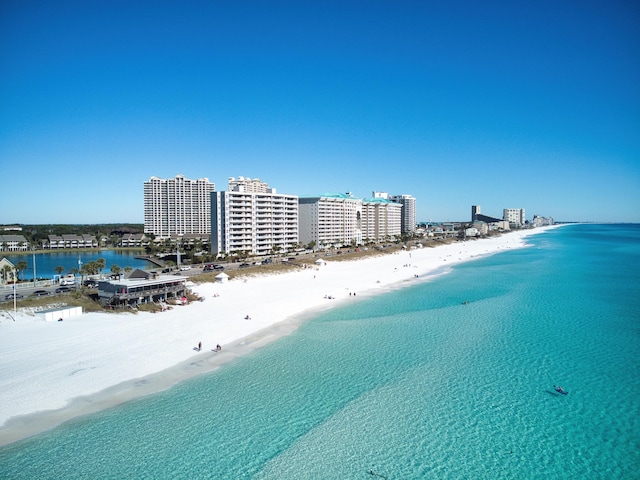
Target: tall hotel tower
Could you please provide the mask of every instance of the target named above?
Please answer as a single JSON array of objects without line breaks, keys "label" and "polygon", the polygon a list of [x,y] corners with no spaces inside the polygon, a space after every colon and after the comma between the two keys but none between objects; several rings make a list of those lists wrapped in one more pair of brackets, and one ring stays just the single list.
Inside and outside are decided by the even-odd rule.
[{"label": "tall hotel tower", "polygon": [[285,252],[298,244],[298,196],[278,194],[275,190],[259,180],[241,177],[237,179],[230,177],[228,181],[228,191],[211,192],[211,253],[215,254],[245,252],[251,255],[268,255],[277,252]]},{"label": "tall hotel tower", "polygon": [[215,185],[206,178],[194,180],[187,179],[181,174],[172,179],[163,179],[156,177],[151,177],[149,181],[144,182],[144,232],[162,238],[166,238],[175,235],[194,234],[209,235],[211,231],[211,212],[210,194],[215,190]]},{"label": "tall hotel tower", "polygon": [[415,232],[416,226],[416,200],[412,195],[405,194],[401,195],[393,195],[389,197],[391,201],[402,204],[401,229],[402,233],[411,233]]}]

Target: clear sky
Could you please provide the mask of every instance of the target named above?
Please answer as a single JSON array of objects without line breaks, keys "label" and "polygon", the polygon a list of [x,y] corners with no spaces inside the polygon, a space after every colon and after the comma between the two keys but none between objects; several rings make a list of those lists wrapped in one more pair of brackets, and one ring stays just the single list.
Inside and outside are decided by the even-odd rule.
[{"label": "clear sky", "polygon": [[471,204],[480,205],[486,215],[501,216],[503,208],[525,208],[529,220],[535,213],[560,220],[640,222],[640,3],[631,0],[575,1],[278,1],[49,1],[3,0],[0,5],[0,223],[143,223],[143,182],[152,177],[208,178],[224,191],[228,176],[258,177],[282,193],[300,195],[349,192],[367,198],[373,190],[416,196],[418,221],[470,220]]}]

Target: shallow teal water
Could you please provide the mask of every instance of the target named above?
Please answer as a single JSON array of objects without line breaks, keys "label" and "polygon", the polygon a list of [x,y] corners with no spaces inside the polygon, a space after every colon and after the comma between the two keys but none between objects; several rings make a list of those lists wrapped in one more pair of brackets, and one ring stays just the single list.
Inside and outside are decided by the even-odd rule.
[{"label": "shallow teal water", "polygon": [[[619,479],[640,478],[640,257],[640,225],[574,225],[529,238],[532,247],[504,253],[456,267],[453,272],[430,282],[369,299],[354,297],[352,304],[307,322],[294,333],[213,373],[184,383],[168,391],[69,423],[55,430],[0,450],[0,478],[73,478],[378,479],[370,471],[391,479],[444,478],[560,478]],[[552,389],[559,383],[571,393],[563,397]]]}]

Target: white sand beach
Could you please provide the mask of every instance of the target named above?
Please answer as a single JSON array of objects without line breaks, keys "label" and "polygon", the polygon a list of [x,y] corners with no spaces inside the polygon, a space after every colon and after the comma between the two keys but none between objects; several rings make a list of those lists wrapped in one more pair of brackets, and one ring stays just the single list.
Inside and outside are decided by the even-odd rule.
[{"label": "white sand beach", "polygon": [[[221,284],[201,284],[192,289],[206,299],[161,313],[114,314],[104,313],[89,313],[60,322],[47,322],[25,312],[19,313],[15,321],[5,313],[0,313],[0,445],[4,445],[52,427],[71,418],[97,411],[143,395],[163,390],[182,380],[217,368],[224,363],[291,332],[307,317],[318,310],[334,307],[345,301],[366,301],[367,296],[431,278],[449,266],[506,250],[525,246],[527,236],[542,233],[553,226],[509,233],[502,236],[416,249],[354,261],[332,262],[330,257],[325,265],[281,274],[258,276]],[[217,343],[223,347],[219,353],[214,351]],[[202,341],[202,351],[193,349]]]}]

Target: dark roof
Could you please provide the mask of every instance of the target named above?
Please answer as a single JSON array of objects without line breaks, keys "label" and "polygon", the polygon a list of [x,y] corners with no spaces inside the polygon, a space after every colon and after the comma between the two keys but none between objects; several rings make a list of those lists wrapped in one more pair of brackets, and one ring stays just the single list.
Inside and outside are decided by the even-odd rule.
[{"label": "dark roof", "polygon": [[148,279],[151,277],[150,273],[140,269],[134,269],[136,270],[132,271],[128,277],[130,279]]},{"label": "dark roof", "polygon": [[482,221],[488,223],[494,223],[504,221],[501,219],[499,219],[488,216],[481,214],[476,214],[474,219],[472,220],[475,221]]}]

